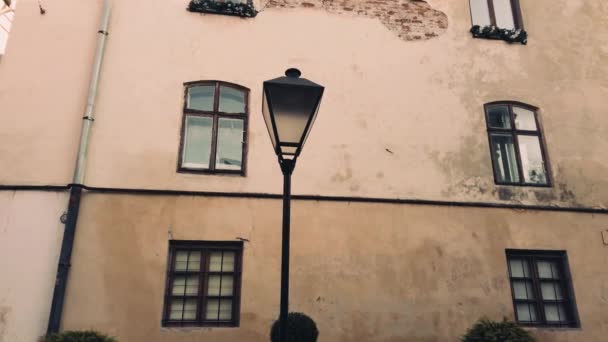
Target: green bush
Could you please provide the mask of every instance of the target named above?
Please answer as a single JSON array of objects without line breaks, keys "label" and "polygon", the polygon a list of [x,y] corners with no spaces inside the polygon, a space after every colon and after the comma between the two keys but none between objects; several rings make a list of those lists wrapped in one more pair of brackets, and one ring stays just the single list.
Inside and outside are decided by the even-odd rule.
[{"label": "green bush", "polygon": [[504,322],[497,322],[484,318],[474,324],[461,339],[462,342],[536,342],[535,338],[515,323],[507,321],[505,317]]},{"label": "green bush", "polygon": [[66,331],[60,333],[50,334],[43,338],[42,342],[118,342],[115,338],[93,331]]},{"label": "green bush", "polygon": [[[310,317],[302,313],[293,312],[288,314],[287,326],[288,328],[288,335],[287,342],[316,342],[319,334],[319,332],[315,323]],[[272,326],[270,337],[272,342],[279,342],[279,322],[277,319]]]}]

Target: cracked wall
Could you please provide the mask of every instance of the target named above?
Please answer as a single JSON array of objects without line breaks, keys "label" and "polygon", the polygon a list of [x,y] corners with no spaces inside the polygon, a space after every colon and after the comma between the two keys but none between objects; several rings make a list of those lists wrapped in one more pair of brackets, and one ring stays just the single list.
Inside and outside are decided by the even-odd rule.
[{"label": "cracked wall", "polygon": [[266,6],[268,8],[320,8],[335,14],[351,14],[368,18],[378,19],[381,23],[400,38],[405,41],[418,40],[426,40],[440,35],[447,29],[448,21],[446,14],[433,8],[425,1],[415,0],[270,0]]}]

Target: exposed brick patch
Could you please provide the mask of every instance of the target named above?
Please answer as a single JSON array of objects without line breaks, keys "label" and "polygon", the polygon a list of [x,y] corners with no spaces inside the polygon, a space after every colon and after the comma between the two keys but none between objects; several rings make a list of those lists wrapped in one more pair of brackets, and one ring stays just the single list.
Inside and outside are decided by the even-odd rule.
[{"label": "exposed brick patch", "polygon": [[447,16],[442,12],[432,8],[425,1],[417,0],[299,0],[270,0],[266,8],[321,8],[331,13],[340,14],[353,14],[378,19],[390,30],[395,33],[402,39],[407,41],[414,40],[426,40],[440,35],[447,29],[448,23]]}]

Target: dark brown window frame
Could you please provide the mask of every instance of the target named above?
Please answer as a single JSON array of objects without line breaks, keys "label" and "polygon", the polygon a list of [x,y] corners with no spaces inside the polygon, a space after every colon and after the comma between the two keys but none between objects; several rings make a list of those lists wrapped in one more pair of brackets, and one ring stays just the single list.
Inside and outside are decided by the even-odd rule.
[{"label": "dark brown window frame", "polygon": [[[517,29],[524,30],[524,27],[522,14],[519,0],[510,0],[511,5],[511,9],[515,27],[513,28]],[[496,22],[496,16],[494,6],[494,0],[486,0],[488,4],[488,9],[490,22],[491,26],[497,27]],[[473,20],[473,15],[471,5],[469,0],[469,6],[471,14],[471,21],[473,25],[478,25]]]},{"label": "dark brown window frame", "polygon": [[[572,280],[566,251],[537,250],[506,249],[507,269],[507,273],[511,289],[511,295],[513,306],[514,316],[518,324],[525,326],[536,327],[559,328],[580,328],[580,319],[578,313]],[[560,285],[564,292],[562,300],[543,300],[542,293],[540,285],[541,279],[538,273],[537,260],[557,260],[562,276],[559,280]],[[516,299],[513,287],[513,281],[522,280],[531,280],[529,278],[512,277],[510,259],[527,259],[532,275],[531,282],[532,280],[534,292],[534,299]],[[544,306],[545,303],[563,303],[567,312],[572,318],[570,321],[563,323],[552,323],[546,321]],[[537,308],[538,322],[520,322],[517,315],[517,303],[525,303],[534,304]]]},{"label": "dark brown window frame", "polygon": [[[204,241],[182,240],[170,240],[166,272],[166,277],[162,321],[162,327],[238,327],[240,323],[240,309],[241,291],[243,252],[243,241]],[[203,319],[204,310],[206,309],[207,301],[210,297],[207,294],[207,286],[208,276],[219,273],[208,271],[209,267],[209,262],[208,254],[215,251],[231,251],[235,252],[234,272],[220,272],[219,274],[233,273],[232,319],[229,321],[210,321]],[[174,276],[187,273],[199,275],[199,293],[196,297],[197,301],[197,309],[196,320],[185,321],[183,320],[170,320],[171,299],[178,297],[185,298],[188,296],[173,296],[171,292]],[[175,256],[178,251],[201,251],[201,264],[199,272],[175,271]]]},{"label": "dark brown window frame", "polygon": [[[549,160],[546,151],[546,144],[544,138],[544,134],[538,113],[539,108],[528,104],[516,101],[496,101],[484,104],[484,117],[485,117],[491,161],[495,184],[498,185],[521,186],[538,187],[552,187],[552,179]],[[517,166],[519,178],[519,182],[503,182],[499,180],[494,160],[494,153],[492,149],[491,133],[511,134],[513,138],[517,161]],[[545,168],[546,184],[530,183],[526,183],[523,172],[518,139],[517,135],[538,136],[541,153]],[[509,112],[511,129],[505,129],[490,127],[490,122],[488,114],[488,108],[497,105],[507,105]],[[534,113],[535,120],[537,131],[521,130],[516,129],[512,107],[515,106],[530,110]]]},{"label": "dark brown window frame", "polygon": [[[178,173],[213,174],[221,174],[246,176],[247,165],[249,110],[249,88],[236,84],[228,82],[215,80],[206,80],[202,81],[185,82],[182,119],[182,126],[181,128],[177,170]],[[209,168],[205,169],[195,169],[182,166],[185,138],[186,120],[188,116],[205,117],[209,117],[213,119],[212,128],[212,138],[210,150],[210,155]],[[240,170],[215,169],[216,163],[218,124],[220,118],[239,119],[243,119],[242,164]],[[215,85],[213,111],[205,111],[192,109],[188,108],[188,99],[189,89],[193,87]],[[219,111],[219,98],[221,86],[236,89],[244,93],[245,109],[245,113],[225,113]]]}]

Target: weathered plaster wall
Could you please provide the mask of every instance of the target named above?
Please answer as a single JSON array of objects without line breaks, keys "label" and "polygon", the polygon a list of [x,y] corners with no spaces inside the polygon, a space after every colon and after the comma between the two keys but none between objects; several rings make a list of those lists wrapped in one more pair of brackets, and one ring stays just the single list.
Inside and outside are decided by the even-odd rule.
[{"label": "weathered plaster wall", "polygon": [[63,228],[60,219],[67,201],[67,196],[61,193],[29,192],[12,192],[2,191],[0,195],[0,268],[1,272],[0,285],[0,342],[32,342],[37,340],[46,330]]},{"label": "weathered plaster wall", "polygon": [[0,175],[0,184],[68,184],[71,179],[88,86],[88,81],[95,48],[95,42],[100,1],[59,1],[45,2],[46,14],[41,16],[38,0],[20,0],[18,9],[15,14],[9,45],[0,63],[0,164],[2,168]]},{"label": "weathered plaster wall", "polygon": [[[582,329],[536,330],[540,342],[604,342],[608,321],[608,273],[605,266],[608,262],[608,247],[602,244],[601,233],[608,224],[608,217],[563,213],[399,205],[294,201],[292,209],[291,310],[307,312],[316,320],[321,333],[319,342],[455,341],[478,318],[485,315],[493,319],[514,318],[506,267],[505,248],[567,250]],[[96,328],[117,336],[123,341],[266,341],[270,324],[277,315],[279,299],[281,201],[244,199],[85,194],[80,219],[79,236],[76,242],[65,311],[64,329]],[[160,327],[169,239],[208,240],[234,240],[238,237],[248,239],[244,251],[241,314],[241,326],[237,328],[168,329]]]},{"label": "weathered plaster wall", "polygon": [[341,1],[335,0],[270,0],[262,6],[266,8],[321,8],[333,14],[346,15],[353,15],[376,19],[404,40],[425,40],[438,36],[446,30],[448,23],[447,16],[443,12],[435,10],[424,1],[418,0],[345,0]]},{"label": "weathered plaster wall", "polygon": [[[266,8],[254,19],[183,13],[181,6],[150,4],[142,15],[142,6],[136,2],[121,3],[115,10],[111,28],[117,33],[109,39],[107,59],[100,96],[99,113],[93,133],[89,179],[95,185],[123,187],[165,188],[219,191],[280,192],[280,175],[259,109],[261,81],[280,74],[288,66],[299,66],[306,76],[327,86],[320,114],[294,175],[294,192],[312,194],[420,198],[570,205],[607,206],[608,200],[606,141],[608,125],[606,101],[608,69],[601,64],[608,28],[599,24],[608,12],[602,3],[586,3],[581,7],[549,6],[544,1],[523,2],[523,14],[531,42],[526,46],[472,39],[469,34],[470,22],[467,2],[437,2],[429,5],[446,14],[450,24],[444,33],[428,41],[404,41],[378,20],[350,14],[331,13],[321,8]],[[176,174],[184,80],[221,79],[251,87],[251,113],[247,178]],[[484,103],[502,99],[517,100],[539,106],[555,185],[552,189],[502,188],[494,185],[482,107]],[[555,21],[574,23],[556,27]],[[180,24],[158,26],[157,22]],[[138,16],[137,24],[129,19]]]},{"label": "weathered plaster wall", "polygon": [[[288,66],[298,66],[306,76],[327,87],[320,113],[294,175],[294,192],[309,194],[463,200],[578,206],[608,207],[607,116],[608,66],[601,61],[608,59],[608,28],[603,23],[608,11],[604,2],[522,1],[523,18],[530,37],[527,47],[471,38],[468,32],[471,25],[467,1],[383,2],[404,8],[389,17],[418,18],[403,37],[373,13],[388,13],[381,3],[353,2],[353,8],[372,7],[366,15],[341,11],[351,2],[326,2],[312,7],[296,1],[269,3],[254,20],[186,12],[186,1],[115,1],[91,144],[87,183],[99,186],[245,192],[280,192],[280,175],[260,112],[261,81],[281,74]],[[11,39],[11,50],[0,66],[0,139],[11,142],[0,147],[0,162],[8,166],[0,175],[1,183],[68,183],[75,153],[101,1],[88,3],[72,0],[46,3],[47,14],[40,17],[35,0],[21,2]],[[184,80],[220,79],[251,87],[251,113],[247,177],[176,174]],[[482,105],[494,100],[517,100],[539,106],[554,184],[551,190],[494,186]],[[439,36],[423,41],[412,37],[426,30]],[[291,8],[272,8],[281,4]]]}]

